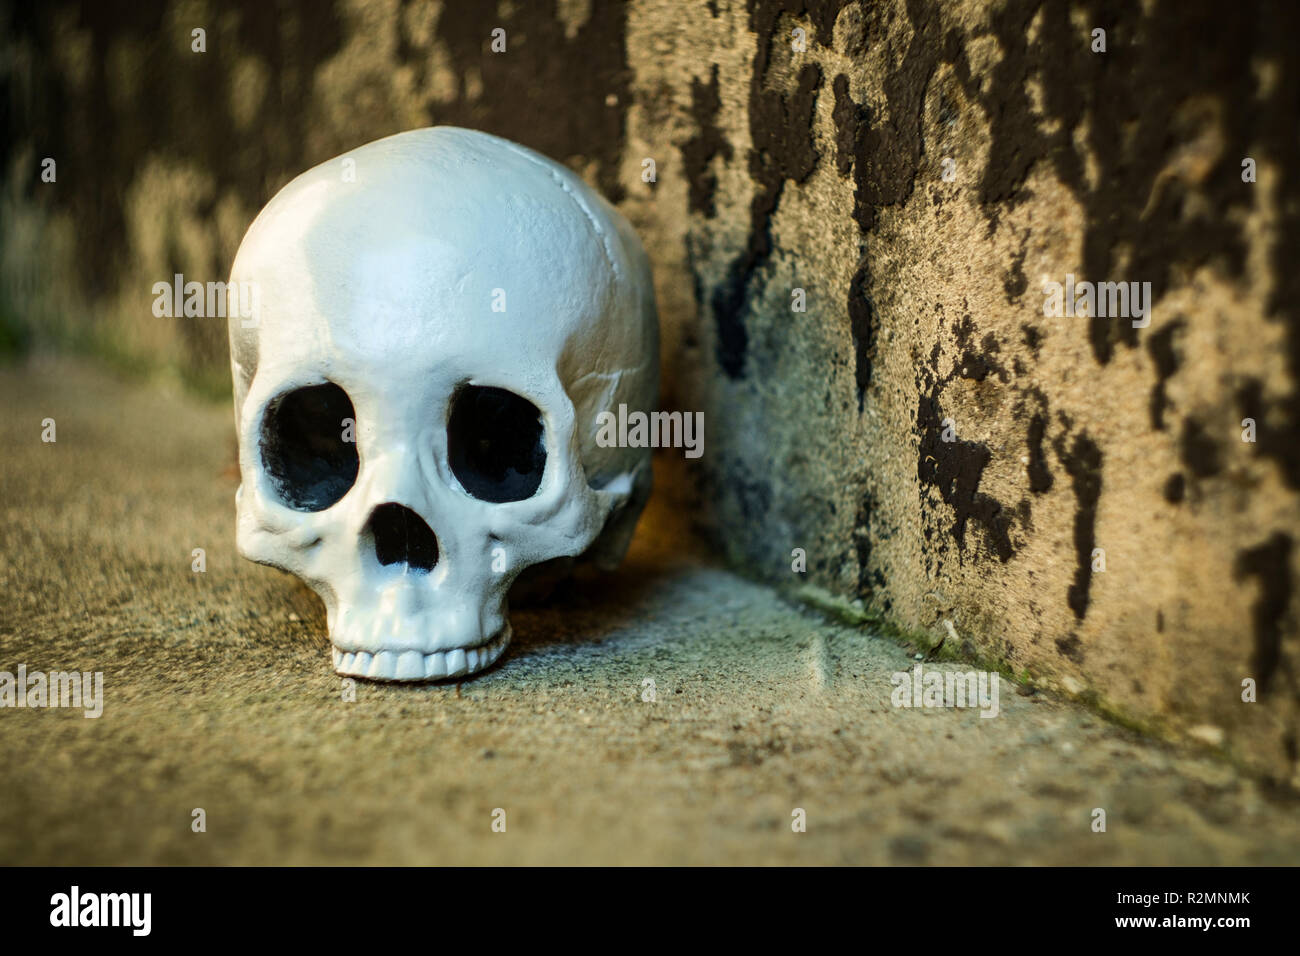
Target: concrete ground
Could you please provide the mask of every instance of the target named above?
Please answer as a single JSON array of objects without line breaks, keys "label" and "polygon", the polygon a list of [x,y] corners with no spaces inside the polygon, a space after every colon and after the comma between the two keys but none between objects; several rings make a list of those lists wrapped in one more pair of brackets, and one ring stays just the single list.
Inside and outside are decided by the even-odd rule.
[{"label": "concrete ground", "polygon": [[[513,612],[516,640],[501,664],[474,680],[431,686],[358,685],[355,702],[346,702],[330,665],[322,611],[315,597],[289,576],[239,559],[233,545],[234,446],[231,409],[199,403],[174,388],[123,382],[91,365],[45,360],[0,370],[4,521],[0,525],[0,669],[103,671],[105,706],[100,720],[64,709],[0,709],[0,864],[833,863],[870,864],[1239,864],[1300,862],[1300,805],[1215,759],[1140,738],[1076,706],[1002,686],[999,717],[983,720],[975,710],[894,708],[890,675],[914,666],[908,652],[891,641],[827,621],[701,558],[669,493],[656,497],[622,572],[595,586],[570,585],[550,606]],[[56,419],[56,443],[40,440],[45,418]],[[194,548],[206,549],[206,572],[191,570]],[[1093,832],[1094,807],[1106,810],[1106,833]],[[806,833],[791,831],[794,809],[806,811]],[[206,833],[191,830],[195,807],[206,812]],[[496,808],[505,809],[506,832],[491,829]],[[655,701],[643,700],[647,678],[655,681]]]}]

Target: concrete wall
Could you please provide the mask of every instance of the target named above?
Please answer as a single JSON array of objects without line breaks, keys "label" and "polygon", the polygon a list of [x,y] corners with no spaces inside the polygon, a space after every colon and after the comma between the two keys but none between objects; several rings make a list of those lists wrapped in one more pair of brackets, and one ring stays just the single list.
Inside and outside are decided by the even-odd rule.
[{"label": "concrete wall", "polygon": [[[1283,780],[1297,775],[1300,694],[1296,539],[1300,532],[1300,69],[1294,42],[1300,19],[1289,3],[880,0],[872,3],[588,2],[469,4],[344,0],[333,5],[54,3],[7,13],[3,288],[7,339],[83,343],[225,388],[224,323],[154,319],[150,285],[175,273],[221,279],[252,215],[292,174],[353,146],[401,129],[445,122],[504,134],[566,162],[616,202],[642,232],[657,270],[667,405],[706,412],[706,455],[691,466],[701,523],[737,565],[945,648],[996,662],[1158,731],[1202,739]],[[1124,317],[1045,316],[1043,288],[1070,275],[1081,281],[1150,283],[1149,326]],[[38,181],[43,156],[58,157],[57,184]],[[487,49],[493,28],[507,30],[506,53]],[[192,28],[207,29],[207,53],[191,52]],[[1242,702],[1244,679],[1255,681],[1257,702]],[[792,571],[793,550],[806,553],[807,571]],[[1255,182],[1243,182],[1243,159],[1254,159]]]}]

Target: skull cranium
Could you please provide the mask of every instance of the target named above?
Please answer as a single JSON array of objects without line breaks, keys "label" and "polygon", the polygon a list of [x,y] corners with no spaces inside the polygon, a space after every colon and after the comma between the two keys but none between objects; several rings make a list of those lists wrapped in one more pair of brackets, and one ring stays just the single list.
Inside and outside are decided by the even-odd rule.
[{"label": "skull cranium", "polygon": [[245,557],[295,573],[321,596],[326,608],[335,669],[341,674],[400,681],[454,677],[480,671],[498,659],[511,637],[506,596],[517,576],[530,567],[584,555],[607,569],[620,562],[651,486],[649,451],[598,445],[596,414],[619,405],[651,409],[658,398],[658,330],[648,260],[626,220],[567,169],[505,139],[441,126],[389,136],[321,165],[292,180],[259,214],[239,248],[229,284],[252,283],[259,304],[255,321],[232,317],[229,323],[242,482],[237,498],[239,550]]}]

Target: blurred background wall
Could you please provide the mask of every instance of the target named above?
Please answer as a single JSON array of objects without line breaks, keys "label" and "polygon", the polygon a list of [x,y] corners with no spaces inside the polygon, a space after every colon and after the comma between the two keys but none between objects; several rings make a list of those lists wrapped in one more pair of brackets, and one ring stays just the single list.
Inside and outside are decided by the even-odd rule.
[{"label": "blurred background wall", "polygon": [[[666,407],[706,412],[705,456],[686,466],[697,520],[732,563],[833,611],[1003,667],[1153,731],[1201,739],[1279,777],[1295,777],[1300,725],[1300,611],[1295,600],[1300,526],[1300,83],[1296,5],[1280,2],[1054,0],[688,3],[665,0],[439,3],[426,0],[80,2],[0,3],[4,182],[0,210],[0,351],[79,350],[146,373],[174,375],[211,397],[230,394],[224,321],[154,317],[152,284],[172,278],[223,279],[251,217],[292,176],[347,149],[402,129],[448,123],[499,133],[565,162],[617,204],[643,234],[658,276]],[[1045,316],[1045,286],[1076,281],[1150,283],[1149,325],[1137,329],[1127,317]],[[505,30],[505,52],[490,49],[494,29]],[[44,159],[55,159],[55,181],[42,181]]]}]

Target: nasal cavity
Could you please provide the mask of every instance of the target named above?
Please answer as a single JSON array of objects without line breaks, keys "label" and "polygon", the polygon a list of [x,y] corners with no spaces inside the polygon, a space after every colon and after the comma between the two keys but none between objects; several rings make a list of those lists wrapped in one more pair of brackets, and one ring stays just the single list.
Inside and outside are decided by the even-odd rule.
[{"label": "nasal cavity", "polygon": [[374,544],[376,559],[383,565],[404,564],[414,571],[429,572],[434,566],[438,557],[438,548],[436,536],[420,516],[413,511],[399,504],[389,503],[376,508],[368,522],[368,533]]}]

